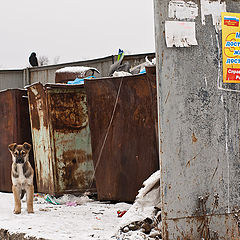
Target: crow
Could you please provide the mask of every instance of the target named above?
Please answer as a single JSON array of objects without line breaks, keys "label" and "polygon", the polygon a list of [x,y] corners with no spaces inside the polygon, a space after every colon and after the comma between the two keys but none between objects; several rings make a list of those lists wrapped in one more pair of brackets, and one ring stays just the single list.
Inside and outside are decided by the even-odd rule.
[{"label": "crow", "polygon": [[34,52],[32,52],[29,58],[29,63],[32,65],[30,66],[36,67],[34,66],[38,66],[38,60],[36,56],[36,53]]}]

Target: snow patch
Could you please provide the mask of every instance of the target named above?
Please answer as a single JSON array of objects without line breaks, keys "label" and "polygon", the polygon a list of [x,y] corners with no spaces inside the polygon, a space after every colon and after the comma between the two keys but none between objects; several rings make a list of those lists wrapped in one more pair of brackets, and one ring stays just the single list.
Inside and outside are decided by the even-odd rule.
[{"label": "snow patch", "polygon": [[26,202],[22,202],[22,213],[18,215],[13,214],[13,193],[0,193],[0,229],[5,229],[12,233],[25,233],[26,237],[29,236],[40,238],[45,238],[49,240],[64,240],[68,239],[75,240],[89,240],[96,239],[103,240],[110,239],[116,232],[120,219],[117,215],[117,210],[128,210],[131,205],[124,203],[113,204],[107,203],[103,203],[96,201],[92,201],[84,197],[77,198],[73,196],[64,196],[61,201],[74,200],[82,203],[76,207],[64,205],[53,205],[47,202],[42,198],[38,198],[38,201],[34,201],[34,214],[28,214],[26,210]]},{"label": "snow patch", "polygon": [[81,73],[85,72],[89,70],[96,71],[98,73],[100,73],[96,68],[83,66],[78,66],[74,67],[65,67],[57,70],[56,73]]},{"label": "snow patch", "polygon": [[145,182],[144,180],[143,186],[139,191],[139,192],[133,205],[132,206],[122,218],[122,220],[120,223],[120,227],[123,227],[133,222],[138,221],[142,221],[147,218],[153,218],[155,214],[155,207],[160,208],[160,170],[151,175]]}]

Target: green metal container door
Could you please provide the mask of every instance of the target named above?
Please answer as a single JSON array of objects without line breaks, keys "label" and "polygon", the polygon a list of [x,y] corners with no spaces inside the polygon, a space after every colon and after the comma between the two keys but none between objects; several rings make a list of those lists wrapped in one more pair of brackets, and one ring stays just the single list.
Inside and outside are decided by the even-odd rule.
[{"label": "green metal container door", "polygon": [[87,111],[85,90],[83,86],[76,86],[48,84],[44,86],[39,83],[31,85],[28,89],[30,112],[32,129],[34,152],[36,163],[37,181],[39,192],[49,193],[55,195],[60,195],[66,193],[79,193],[94,189],[95,185],[93,178],[94,170],[92,158],[91,141]]}]

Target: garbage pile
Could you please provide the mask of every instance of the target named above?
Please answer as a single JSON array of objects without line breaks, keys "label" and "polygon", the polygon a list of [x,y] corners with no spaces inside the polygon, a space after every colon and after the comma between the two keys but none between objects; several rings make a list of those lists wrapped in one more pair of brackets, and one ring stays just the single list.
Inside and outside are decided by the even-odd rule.
[{"label": "garbage pile", "polygon": [[49,203],[55,205],[61,205],[72,206],[76,207],[77,205],[81,205],[86,203],[88,202],[92,202],[93,200],[88,196],[91,196],[91,193],[87,192],[80,196],[75,196],[71,194],[65,194],[61,197],[57,198],[49,194],[37,193],[34,194],[34,199],[35,203],[41,204],[45,203]]},{"label": "garbage pile", "polygon": [[161,230],[161,220],[160,197],[160,171],[158,171],[153,174],[143,183],[143,187],[140,189],[138,194],[134,203],[130,209],[124,214],[120,223],[119,230],[115,237],[118,240],[143,240],[147,239],[151,240],[156,239],[162,239]]},{"label": "garbage pile", "polygon": [[119,50],[117,60],[115,63],[110,66],[109,75],[110,76],[116,77],[127,76],[137,74],[141,74],[146,73],[145,67],[150,66],[155,66],[156,64],[156,58],[154,58],[151,62],[147,57],[146,55],[145,60],[145,62],[131,68],[129,62],[122,63],[124,56],[124,51],[120,49]]},{"label": "garbage pile", "polygon": [[[82,85],[84,84],[84,80],[89,79],[94,79],[98,78],[101,74],[99,70],[93,67],[83,66],[73,66],[69,67],[65,67],[57,70],[56,72],[55,81],[57,83],[72,84],[78,84]],[[124,56],[125,54],[123,50],[119,49],[117,57],[115,62],[110,66],[108,74],[109,77],[116,77],[131,76],[133,75],[146,73],[146,71],[145,67],[154,66],[156,65],[156,58],[155,58],[150,61],[146,55],[145,60],[146,61],[136,66],[130,66],[130,63],[127,61],[123,63]],[[93,75],[96,73],[97,77]]]}]

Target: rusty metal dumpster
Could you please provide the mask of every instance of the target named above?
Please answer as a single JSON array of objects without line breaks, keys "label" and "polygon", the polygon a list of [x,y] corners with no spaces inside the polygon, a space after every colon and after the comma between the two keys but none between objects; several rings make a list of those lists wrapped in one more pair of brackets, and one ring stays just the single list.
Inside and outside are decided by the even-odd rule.
[{"label": "rusty metal dumpster", "polygon": [[[9,89],[9,90],[0,91],[0,135],[1,133],[0,140],[0,191],[11,192],[12,187],[11,178],[11,169],[12,161],[11,156],[8,150],[8,145],[14,142],[21,144],[25,142],[32,144],[31,134],[31,130],[29,116],[28,106],[27,91],[22,89]],[[34,169],[34,164],[32,150],[30,153],[29,159],[32,166]]]},{"label": "rusty metal dumpster", "polygon": [[72,81],[76,79],[77,78],[84,78],[89,76],[93,76],[96,71],[99,75],[100,73],[96,68],[83,66],[76,66],[74,67],[65,67],[57,70],[55,74],[55,83],[67,83],[68,81]]},{"label": "rusty metal dumpster", "polygon": [[93,165],[91,145],[91,141],[88,120],[85,89],[81,86],[73,86],[58,84],[47,84],[44,86],[39,83],[29,86],[28,91],[29,101],[34,153],[35,157],[37,182],[39,192],[49,193],[57,196],[66,193],[80,193],[85,191],[94,189],[93,176],[94,169]]},{"label": "rusty metal dumpster", "polygon": [[155,69],[150,68],[147,74],[116,78],[106,78],[94,80],[86,80],[85,85],[87,96],[92,143],[93,157],[95,168],[96,186],[99,200],[134,201],[135,197],[143,182],[155,171],[159,169],[157,139],[156,131],[157,127],[157,112],[156,86],[155,79],[156,81]]}]

